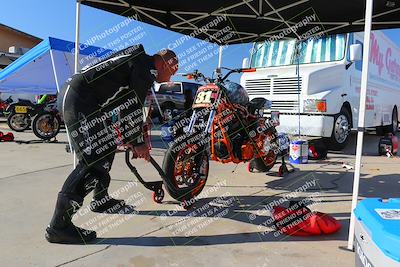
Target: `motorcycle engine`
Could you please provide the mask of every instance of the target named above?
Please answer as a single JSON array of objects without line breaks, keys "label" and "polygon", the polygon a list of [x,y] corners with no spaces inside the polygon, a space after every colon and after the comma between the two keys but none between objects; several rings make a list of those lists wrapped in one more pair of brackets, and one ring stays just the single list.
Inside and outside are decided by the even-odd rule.
[{"label": "motorcycle engine", "polygon": [[229,157],[229,153],[227,148],[225,144],[222,142],[216,142],[214,145],[215,152],[216,156],[220,159],[227,159]]}]

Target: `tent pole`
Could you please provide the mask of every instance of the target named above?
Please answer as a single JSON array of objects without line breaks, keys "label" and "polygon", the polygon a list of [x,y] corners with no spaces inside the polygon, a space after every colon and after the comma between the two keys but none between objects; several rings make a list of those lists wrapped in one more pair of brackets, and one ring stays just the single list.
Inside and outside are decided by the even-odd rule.
[{"label": "tent pole", "polygon": [[[74,70],[74,74],[75,74],[79,73],[80,69],[79,64],[79,56],[80,32],[80,8],[81,0],[77,0],[76,3],[76,15],[75,42],[75,51]],[[76,152],[72,150],[70,151],[73,151],[73,167],[75,168],[77,164],[77,161]],[[70,148],[71,146],[71,141],[70,143]]]},{"label": "tent pole", "polygon": [[160,114],[160,116],[163,116],[164,115],[161,108],[157,98],[156,95],[154,87],[154,84],[151,88],[152,98],[153,96],[154,102],[155,102],[158,109],[158,111]]},{"label": "tent pole", "polygon": [[222,57],[223,49],[221,45],[219,47],[218,65],[219,70],[220,69],[222,65]]},{"label": "tent pole", "polygon": [[371,29],[373,6],[373,0],[366,0],[365,22],[364,35],[363,53],[362,74],[361,80],[360,99],[359,110],[358,129],[357,140],[356,159],[354,176],[353,187],[352,203],[351,208],[351,216],[349,229],[348,244],[347,248],[352,251],[354,248],[355,221],[354,210],[357,205],[358,200],[359,188],[361,165],[362,154],[363,148],[363,143],[365,120],[365,111],[368,81],[369,58]]},{"label": "tent pole", "polygon": [[[60,88],[57,73],[55,65],[55,62],[53,52],[51,48],[50,50],[50,55],[52,63],[53,70],[54,76],[56,82],[57,92],[60,93]],[[70,150],[70,151],[74,151],[73,150],[72,146],[71,141],[68,133],[67,136],[68,142]],[[75,167],[75,153],[74,155],[74,169]],[[57,108],[60,110],[58,106]],[[67,130],[66,130],[67,132],[69,131]]]},{"label": "tent pole", "polygon": [[58,94],[60,91],[60,90],[57,74],[55,66],[54,57],[52,49],[50,49],[50,56],[52,64],[53,72],[56,84]]},{"label": "tent pole", "polygon": [[79,73],[79,51],[80,33],[80,0],[77,0],[76,3],[76,19],[75,38],[75,49],[74,72],[75,74]]}]

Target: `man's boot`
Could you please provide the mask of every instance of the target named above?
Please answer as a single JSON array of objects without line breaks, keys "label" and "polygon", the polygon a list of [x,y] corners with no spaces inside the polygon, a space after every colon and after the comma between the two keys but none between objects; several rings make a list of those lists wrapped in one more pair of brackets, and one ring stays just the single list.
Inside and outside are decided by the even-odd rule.
[{"label": "man's boot", "polygon": [[98,182],[94,190],[93,198],[90,204],[90,210],[94,212],[103,213],[111,213],[109,214],[115,213],[125,206],[125,201],[112,198],[108,193],[108,190],[111,178],[107,172],[100,176],[104,178]]},{"label": "man's boot", "polygon": [[86,243],[96,238],[96,231],[87,230],[77,227],[71,222],[72,217],[82,205],[83,199],[77,196],[73,196],[68,194],[59,193],[54,213],[51,221],[49,225],[47,226],[45,236],[48,242],[53,243],[73,244],[77,244]]},{"label": "man's boot", "polygon": [[108,193],[104,193],[106,194],[95,194],[90,204],[90,210],[94,212],[103,213],[115,213],[125,206],[125,202],[126,201],[122,200],[115,199],[108,195]]}]

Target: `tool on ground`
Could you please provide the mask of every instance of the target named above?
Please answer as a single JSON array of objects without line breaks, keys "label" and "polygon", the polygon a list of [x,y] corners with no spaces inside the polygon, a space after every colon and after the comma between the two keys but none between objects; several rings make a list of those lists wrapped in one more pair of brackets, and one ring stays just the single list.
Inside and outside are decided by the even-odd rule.
[{"label": "tool on ground", "polygon": [[351,170],[355,168],[353,166],[349,164],[343,163],[342,166],[342,168],[346,168],[347,170]]}]

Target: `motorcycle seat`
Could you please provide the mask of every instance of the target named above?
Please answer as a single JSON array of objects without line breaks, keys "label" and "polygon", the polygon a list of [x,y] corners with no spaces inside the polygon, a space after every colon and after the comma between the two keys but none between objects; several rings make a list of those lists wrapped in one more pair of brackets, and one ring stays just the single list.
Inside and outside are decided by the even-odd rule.
[{"label": "motorcycle seat", "polygon": [[253,114],[258,110],[264,107],[266,103],[268,100],[264,98],[260,97],[258,97],[249,101],[248,105],[247,105],[249,113]]},{"label": "motorcycle seat", "polygon": [[19,103],[24,104],[32,104],[32,101],[25,99],[20,99],[19,97],[18,101]]}]

